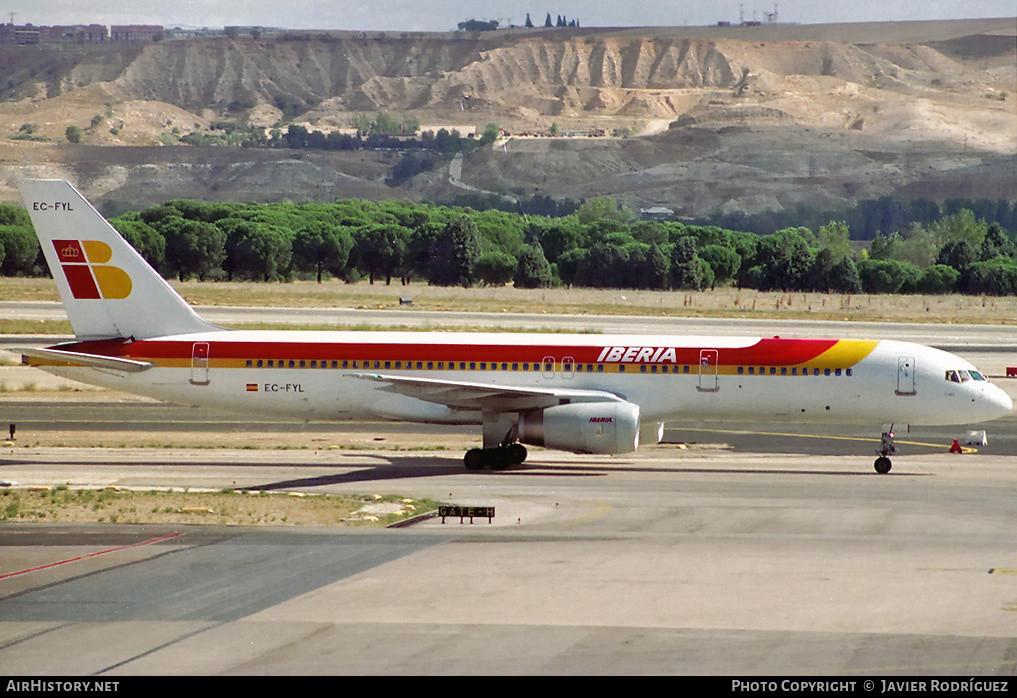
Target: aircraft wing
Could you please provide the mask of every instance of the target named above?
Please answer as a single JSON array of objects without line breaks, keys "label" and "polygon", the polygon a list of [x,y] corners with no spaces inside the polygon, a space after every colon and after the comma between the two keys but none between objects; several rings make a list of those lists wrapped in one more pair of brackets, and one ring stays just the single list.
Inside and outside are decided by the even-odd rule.
[{"label": "aircraft wing", "polygon": [[389,384],[379,389],[458,409],[477,410],[488,412],[513,412],[547,407],[574,402],[622,402],[623,398],[605,391],[574,389],[560,389],[510,386],[420,378],[368,373],[351,373],[347,376]]},{"label": "aircraft wing", "polygon": [[63,363],[73,366],[81,366],[135,373],[147,370],[156,365],[152,363],[116,357],[111,357],[53,349],[31,348],[13,349],[26,357]]}]

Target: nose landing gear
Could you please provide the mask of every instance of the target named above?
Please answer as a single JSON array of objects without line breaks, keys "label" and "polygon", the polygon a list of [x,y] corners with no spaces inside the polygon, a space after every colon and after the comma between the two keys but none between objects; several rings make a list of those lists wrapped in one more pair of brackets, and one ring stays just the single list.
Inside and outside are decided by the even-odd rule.
[{"label": "nose landing gear", "polygon": [[877,473],[884,474],[890,472],[892,465],[889,456],[896,453],[896,448],[894,444],[894,436],[891,425],[890,430],[882,434],[881,439],[881,448],[877,452],[879,456],[874,463],[874,467]]}]

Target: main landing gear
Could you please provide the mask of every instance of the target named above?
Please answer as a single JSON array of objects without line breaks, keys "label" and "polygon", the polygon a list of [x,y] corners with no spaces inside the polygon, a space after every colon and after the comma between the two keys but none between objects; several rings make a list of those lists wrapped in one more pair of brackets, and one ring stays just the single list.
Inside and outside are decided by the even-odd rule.
[{"label": "main landing gear", "polygon": [[878,452],[879,456],[874,463],[874,467],[877,473],[884,474],[890,472],[892,465],[889,456],[896,453],[896,448],[894,444],[894,436],[891,425],[890,430],[882,434],[881,439],[881,448]]},{"label": "main landing gear", "polygon": [[464,457],[464,464],[468,470],[488,469],[499,470],[522,463],[527,458],[527,450],[519,441],[519,415],[515,413],[483,411],[482,416],[482,448],[469,449]]},{"label": "main landing gear", "polygon": [[493,470],[498,470],[524,462],[527,456],[527,450],[522,444],[513,443],[508,445],[481,449],[477,448],[471,449],[464,455],[464,462],[467,469],[474,470],[489,468]]}]

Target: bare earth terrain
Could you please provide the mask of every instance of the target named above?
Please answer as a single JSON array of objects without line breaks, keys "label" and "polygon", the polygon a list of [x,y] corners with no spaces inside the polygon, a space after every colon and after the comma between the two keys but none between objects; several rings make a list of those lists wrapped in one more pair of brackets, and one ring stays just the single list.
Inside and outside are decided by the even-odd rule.
[{"label": "bare earth terrain", "polygon": [[[309,281],[295,281],[291,283],[168,281],[193,306],[244,306],[270,308],[326,308],[370,310],[405,310],[566,315],[623,315],[659,317],[711,317],[793,319],[1017,325],[1017,298],[961,295],[846,294],[769,292],[728,287],[699,291],[652,291],[578,288],[518,289],[511,286],[466,288],[433,286],[418,282],[409,285],[359,282],[351,285],[334,279],[320,284]],[[0,278],[0,301],[60,301],[51,279]],[[69,324],[47,328],[43,322],[20,325],[0,314],[0,332],[9,334],[70,333]],[[451,323],[427,329],[479,330]],[[554,331],[550,327],[535,325],[529,331]],[[370,324],[372,319],[368,313],[363,322]],[[412,301],[409,305],[400,304],[400,299]]]},{"label": "bare earth terrain", "polygon": [[[430,127],[477,129],[492,121],[514,135],[465,160],[461,183],[479,189],[582,198],[607,193],[633,208],[663,203],[683,215],[790,208],[801,205],[837,208],[876,196],[1017,198],[1017,18],[997,20],[801,26],[595,29],[467,34],[310,35],[254,39],[157,42],[142,48],[51,53],[22,47],[0,51],[8,77],[0,107],[0,198],[15,199],[13,180],[25,176],[66,176],[105,211],[116,212],[179,197],[233,200],[299,200],[349,197],[422,199],[455,195],[447,168],[419,175],[395,190],[383,182],[398,153],[223,149],[160,145],[224,119],[267,126],[281,122],[281,106],[297,113],[296,121],[313,130],[349,129],[357,116],[385,111],[399,119],[413,117]],[[63,138],[69,124],[85,129],[82,144],[71,147]],[[35,140],[10,140],[31,123]]]}]

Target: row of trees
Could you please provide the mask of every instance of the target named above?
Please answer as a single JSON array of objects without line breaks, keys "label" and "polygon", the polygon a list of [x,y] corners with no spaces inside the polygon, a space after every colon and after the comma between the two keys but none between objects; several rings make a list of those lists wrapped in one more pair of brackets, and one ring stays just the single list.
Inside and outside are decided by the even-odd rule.
[{"label": "row of trees", "polygon": [[356,120],[356,134],[333,131],[328,133],[295,124],[289,124],[284,132],[279,126],[268,130],[262,127],[245,127],[233,122],[221,122],[211,125],[208,132],[195,131],[181,137],[179,142],[199,146],[235,146],[255,148],[304,149],[347,151],[366,149],[409,150],[427,150],[449,157],[458,152],[466,153],[494,142],[500,132],[495,124],[488,124],[479,138],[464,136],[457,130],[424,131],[418,135],[419,121],[413,118],[398,121],[381,112],[373,121],[364,116]]},{"label": "row of trees", "polygon": [[0,204],[0,276],[30,276],[40,273],[38,240],[32,227],[27,211],[20,207],[9,204]]},{"label": "row of trees", "polygon": [[1017,245],[998,222],[987,224],[984,219],[978,219],[972,211],[965,209],[925,226],[914,223],[905,230],[877,236],[871,243],[868,253],[876,277],[869,283],[879,291],[892,292],[911,292],[916,290],[939,293],[957,291],[974,294],[1017,295]]},{"label": "row of trees", "polygon": [[[558,27],[556,28],[570,27],[574,28],[579,26],[579,23],[577,19],[568,20],[565,15],[557,15],[557,20],[553,23],[549,12],[548,12],[543,26],[546,28]],[[523,26],[527,28],[534,28],[534,24],[528,12]]]},{"label": "row of trees", "polygon": [[394,150],[402,153],[398,162],[392,167],[390,179],[393,184],[398,184],[422,172],[432,170],[443,160],[451,159],[458,153],[466,154],[494,143],[500,133],[497,125],[489,122],[479,137],[464,136],[457,130],[440,129],[436,132],[428,130],[417,135],[420,125],[418,119],[410,118],[400,121],[381,112],[373,120],[364,115],[356,120],[357,133],[353,134],[334,131],[327,133],[291,123],[285,131],[277,127],[268,131],[260,127],[244,127],[234,122],[219,122],[211,124],[209,132],[194,131],[181,137],[179,142],[197,146],[235,146],[252,148],[295,149],[308,149],[332,151],[379,150]]},{"label": "row of trees", "polygon": [[[297,277],[383,280],[421,280],[440,285],[508,284],[531,288],[555,285],[652,289],[698,289],[728,284],[763,290],[892,293],[897,292],[1017,294],[1017,245],[998,223],[988,224],[966,209],[926,226],[914,224],[905,232],[878,236],[868,249],[855,254],[846,222],[829,222],[814,233],[806,227],[789,227],[768,235],[674,222],[633,221],[631,212],[604,196],[583,203],[571,214],[555,218],[397,201],[376,202],[349,200],[328,204],[241,204],[173,201],[110,221],[162,274],[179,278],[285,280]],[[5,204],[0,207],[0,274],[45,273],[25,211]]]},{"label": "row of trees", "polygon": [[213,204],[190,201],[174,201],[110,221],[162,273],[180,278],[277,280],[310,275],[320,282],[328,276],[351,280],[423,280],[440,285],[471,285],[475,283],[509,283],[549,285],[554,281],[545,259],[544,276],[535,281],[516,275],[526,254],[522,218],[494,211],[482,214],[466,210],[394,201],[378,203],[354,200],[334,204],[270,205]]},{"label": "row of trees", "polygon": [[[481,20],[472,19],[457,23],[457,27],[460,32],[492,31],[499,28],[499,22],[496,20]],[[545,28],[558,27],[578,27],[580,23],[575,19],[569,20],[563,15],[558,15],[555,23],[552,22],[550,13],[547,13],[544,25]],[[524,28],[534,28],[535,26],[528,12],[524,24]]]},{"label": "row of trees", "polygon": [[850,227],[852,240],[871,240],[880,235],[909,229],[913,225],[928,226],[947,216],[955,215],[964,210],[970,210],[977,219],[998,223],[1007,231],[1017,234],[1017,201],[992,199],[949,198],[940,203],[923,198],[908,201],[896,196],[886,196],[876,199],[864,199],[851,207],[839,210],[823,210],[800,205],[795,208],[749,214],[744,213],[716,214],[700,222],[727,228],[768,234],[787,227],[804,226],[814,230],[832,220],[844,221]]}]

